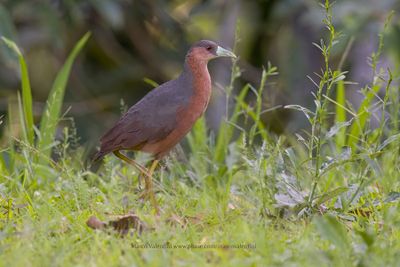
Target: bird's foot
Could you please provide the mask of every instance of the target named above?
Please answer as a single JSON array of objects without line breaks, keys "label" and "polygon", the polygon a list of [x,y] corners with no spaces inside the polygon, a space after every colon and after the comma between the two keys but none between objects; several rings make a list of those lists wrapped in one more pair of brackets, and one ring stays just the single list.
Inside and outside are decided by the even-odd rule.
[{"label": "bird's foot", "polygon": [[155,210],[156,214],[156,215],[160,215],[160,208],[156,199],[156,197],[154,193],[153,189],[146,189],[139,193],[138,198],[140,200],[146,201],[149,200],[153,206]]}]

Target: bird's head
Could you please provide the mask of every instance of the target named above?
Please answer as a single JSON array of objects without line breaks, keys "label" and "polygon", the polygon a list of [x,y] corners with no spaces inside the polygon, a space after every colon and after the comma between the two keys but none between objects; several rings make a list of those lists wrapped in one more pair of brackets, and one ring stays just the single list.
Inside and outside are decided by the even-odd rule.
[{"label": "bird's head", "polygon": [[207,62],[212,59],[219,57],[229,57],[236,58],[236,55],[232,52],[228,50],[223,48],[215,43],[215,42],[207,40],[202,40],[192,45],[190,49],[187,54],[187,58],[188,57],[195,59],[196,61],[200,61]]}]

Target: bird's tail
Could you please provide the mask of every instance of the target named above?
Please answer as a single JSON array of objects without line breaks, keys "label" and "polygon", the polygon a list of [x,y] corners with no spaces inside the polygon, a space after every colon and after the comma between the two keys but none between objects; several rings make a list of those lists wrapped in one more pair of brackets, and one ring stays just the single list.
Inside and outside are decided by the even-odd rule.
[{"label": "bird's tail", "polygon": [[99,160],[104,157],[107,153],[103,151],[100,150],[100,151],[95,154],[92,158],[92,161],[95,162]]}]

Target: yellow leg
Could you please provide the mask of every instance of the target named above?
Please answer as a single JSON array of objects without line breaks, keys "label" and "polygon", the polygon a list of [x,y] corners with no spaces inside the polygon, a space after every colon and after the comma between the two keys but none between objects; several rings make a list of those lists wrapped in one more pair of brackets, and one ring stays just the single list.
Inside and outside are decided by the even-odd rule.
[{"label": "yellow leg", "polygon": [[154,160],[149,170],[134,160],[129,158],[123,154],[119,151],[114,151],[114,154],[119,158],[138,169],[144,176],[145,182],[145,191],[144,193],[149,195],[150,199],[151,202],[155,209],[157,214],[159,214],[160,210],[155,197],[153,189],[152,176],[157,166],[158,162],[158,160]]},{"label": "yellow leg", "polygon": [[119,151],[118,150],[113,152],[116,156],[124,161],[138,169],[138,170],[146,176],[149,177],[149,175],[148,171],[145,167],[138,163],[134,160],[129,158],[123,154]]},{"label": "yellow leg", "polygon": [[159,162],[159,160],[153,160],[152,164],[149,170],[149,174],[151,177],[154,172]]},{"label": "yellow leg", "polygon": [[150,200],[155,209],[157,214],[159,215],[160,212],[158,204],[155,197],[152,180],[153,173],[157,166],[159,161],[158,160],[154,160],[152,163],[148,173],[150,175],[144,177],[145,179],[146,188],[145,189],[148,194],[150,198]]}]

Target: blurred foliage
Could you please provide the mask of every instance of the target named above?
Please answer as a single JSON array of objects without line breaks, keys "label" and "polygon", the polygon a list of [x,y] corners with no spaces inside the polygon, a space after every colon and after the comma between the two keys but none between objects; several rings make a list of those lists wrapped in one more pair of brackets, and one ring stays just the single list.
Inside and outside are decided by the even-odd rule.
[{"label": "blurred foliage", "polygon": [[[35,123],[37,124],[55,76],[76,41],[88,30],[93,35],[73,69],[66,93],[63,111],[70,109],[68,115],[74,117],[80,135],[84,141],[89,140],[94,145],[99,135],[116,120],[120,112],[120,102],[131,106],[153,87],[146,79],[161,83],[174,77],[180,72],[185,53],[192,42],[202,39],[213,39],[228,47],[233,47],[235,38],[239,40],[236,53],[240,56],[239,64],[243,75],[237,83],[242,84],[249,83],[258,88],[263,66],[270,60],[281,74],[265,85],[263,109],[286,104],[298,104],[312,108],[311,91],[316,90],[305,75],[319,71],[323,59],[318,50],[309,44],[318,43],[324,29],[321,10],[316,1],[306,0],[259,0],[255,1],[233,0],[202,1],[198,0],[151,1],[115,0],[2,0],[0,4],[0,35],[16,41],[26,58],[32,86]],[[378,45],[377,35],[389,10],[399,10],[400,2],[395,0],[337,0],[333,10],[335,27],[342,32],[341,40],[332,53],[332,62],[337,65],[351,36],[355,41],[344,63],[343,70],[350,71],[349,79],[361,83],[347,92],[348,98],[357,105],[360,98],[356,92],[373,77],[367,59]],[[0,45],[0,114],[6,113],[8,102],[17,107],[16,93],[20,86],[18,71],[18,59],[6,46]],[[272,112],[263,113],[262,120],[268,127],[277,132],[290,131],[309,126],[299,113],[281,109],[276,109]],[[394,76],[400,61],[400,50],[397,44],[400,37],[400,24],[396,15],[386,43],[391,57],[383,56],[382,66],[393,66]],[[217,130],[221,118],[225,113],[223,92],[216,86],[207,117],[210,127]],[[215,84],[225,85],[229,83],[228,61],[211,63],[210,67]],[[249,105],[255,105],[255,99],[249,96],[245,99]]]}]

